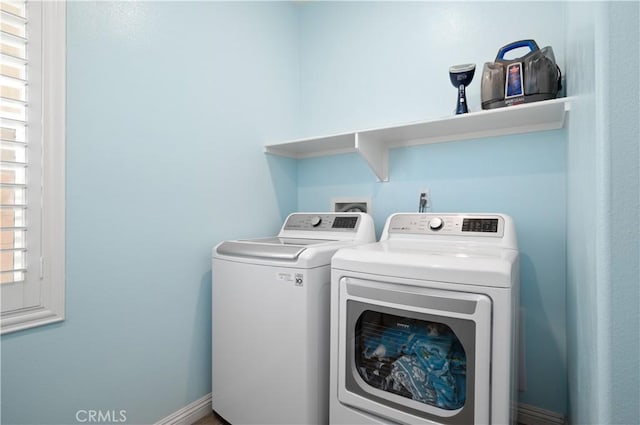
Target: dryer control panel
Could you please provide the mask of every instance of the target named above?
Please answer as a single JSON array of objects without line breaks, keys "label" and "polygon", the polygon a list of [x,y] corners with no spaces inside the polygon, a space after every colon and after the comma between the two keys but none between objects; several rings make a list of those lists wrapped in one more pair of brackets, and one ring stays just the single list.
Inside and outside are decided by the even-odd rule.
[{"label": "dryer control panel", "polygon": [[397,214],[391,217],[388,226],[388,233],[405,234],[432,235],[440,234],[453,236],[496,237],[502,237],[504,233],[504,218],[500,215],[468,214],[451,214],[418,213],[414,214]]}]

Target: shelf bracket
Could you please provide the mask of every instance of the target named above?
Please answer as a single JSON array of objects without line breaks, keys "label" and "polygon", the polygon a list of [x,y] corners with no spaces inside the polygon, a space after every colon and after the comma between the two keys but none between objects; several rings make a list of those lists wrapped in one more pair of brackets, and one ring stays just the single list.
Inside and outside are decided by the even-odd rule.
[{"label": "shelf bracket", "polygon": [[385,144],[379,143],[369,140],[360,133],[355,133],[355,149],[363,158],[368,164],[380,182],[389,182],[388,167],[388,148]]}]

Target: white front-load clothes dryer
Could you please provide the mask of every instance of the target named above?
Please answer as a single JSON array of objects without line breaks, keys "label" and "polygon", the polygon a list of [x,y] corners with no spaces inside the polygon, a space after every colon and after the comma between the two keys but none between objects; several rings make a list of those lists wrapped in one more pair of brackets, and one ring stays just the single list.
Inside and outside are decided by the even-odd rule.
[{"label": "white front-load clothes dryer", "polygon": [[323,424],[328,422],[329,316],[330,266],[331,257],[339,248],[376,241],[372,217],[363,213],[295,213],[288,216],[277,237],[262,239],[226,241],[213,248],[212,269],[212,407],[215,412],[232,424]]},{"label": "white front-load clothes dryer", "polygon": [[519,258],[514,223],[508,216],[499,214],[394,214],[387,219],[380,242],[341,249],[333,256],[331,294],[330,424],[515,424],[515,376],[516,316],[519,303]]}]

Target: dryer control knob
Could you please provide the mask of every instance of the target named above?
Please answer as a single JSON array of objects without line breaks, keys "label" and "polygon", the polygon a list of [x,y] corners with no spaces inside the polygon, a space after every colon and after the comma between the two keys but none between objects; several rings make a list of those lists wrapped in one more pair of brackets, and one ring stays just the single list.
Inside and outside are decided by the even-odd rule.
[{"label": "dryer control knob", "polygon": [[320,225],[322,221],[322,218],[319,216],[315,216],[311,218],[311,225],[314,227],[316,227]]},{"label": "dryer control knob", "polygon": [[432,230],[436,231],[442,229],[444,222],[441,217],[434,217],[436,218],[432,218],[429,222],[429,228]]}]

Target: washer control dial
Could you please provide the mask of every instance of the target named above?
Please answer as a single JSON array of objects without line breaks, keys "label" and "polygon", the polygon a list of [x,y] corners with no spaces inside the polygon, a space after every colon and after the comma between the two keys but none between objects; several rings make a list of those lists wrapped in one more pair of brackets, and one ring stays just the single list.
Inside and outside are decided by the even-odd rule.
[{"label": "washer control dial", "polygon": [[319,216],[315,216],[311,218],[311,225],[314,227],[316,227],[320,225],[322,221],[322,218]]},{"label": "washer control dial", "polygon": [[430,220],[428,225],[430,230],[436,231],[440,230],[443,228],[444,222],[442,218],[438,217],[435,217]]}]

